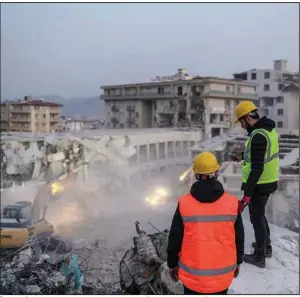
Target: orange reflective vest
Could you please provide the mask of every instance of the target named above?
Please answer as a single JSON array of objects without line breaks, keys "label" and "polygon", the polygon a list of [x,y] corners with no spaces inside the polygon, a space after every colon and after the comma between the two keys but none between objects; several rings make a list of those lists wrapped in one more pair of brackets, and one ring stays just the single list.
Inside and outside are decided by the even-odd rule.
[{"label": "orange reflective vest", "polygon": [[179,198],[179,209],[184,225],[184,233],[181,251],[179,257],[179,265],[178,276],[185,286],[191,290],[201,293],[215,293],[228,289],[232,282],[237,264],[237,260],[234,224],[238,214],[238,198],[225,192],[216,202],[210,203],[202,203],[198,201],[189,194]]}]

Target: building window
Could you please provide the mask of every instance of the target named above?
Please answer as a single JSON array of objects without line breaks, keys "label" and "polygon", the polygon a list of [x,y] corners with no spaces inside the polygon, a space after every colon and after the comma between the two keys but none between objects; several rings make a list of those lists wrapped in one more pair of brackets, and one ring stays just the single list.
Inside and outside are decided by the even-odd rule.
[{"label": "building window", "polygon": [[182,87],[178,87],[177,90],[178,97],[179,95],[180,97],[183,93],[183,88]]},{"label": "building window", "polygon": [[230,86],[226,86],[226,91],[229,92],[230,90]]},{"label": "building window", "polygon": [[241,87],[239,87],[238,86],[237,91],[238,94],[241,93]]},{"label": "building window", "polygon": [[269,91],[270,86],[268,85],[270,84],[265,84],[264,87],[264,91]]},{"label": "building window", "polygon": [[169,101],[169,108],[172,109],[174,108],[174,103],[171,99],[171,101]]},{"label": "building window", "polygon": [[256,80],[256,73],[251,73],[251,80]]},{"label": "building window", "polygon": [[124,124],[120,124],[120,128],[124,128]]},{"label": "building window", "polygon": [[136,117],[138,120],[139,116],[139,113],[137,111],[136,113]]},{"label": "building window", "polygon": [[164,88],[160,87],[158,89],[158,94],[164,94]]},{"label": "building window", "polygon": [[277,114],[278,116],[282,116],[284,113],[283,109],[277,109]]},{"label": "building window", "polygon": [[282,90],[284,85],[280,83],[278,85],[278,90]]},{"label": "building window", "polygon": [[270,72],[265,72],[264,74],[264,78],[267,79],[271,78],[270,77]]},{"label": "building window", "polygon": [[283,101],[283,96],[279,96],[277,97],[276,98],[276,103],[283,103],[284,99]]},{"label": "building window", "polygon": [[283,128],[283,122],[282,121],[278,121],[277,124],[278,129],[279,128]]}]

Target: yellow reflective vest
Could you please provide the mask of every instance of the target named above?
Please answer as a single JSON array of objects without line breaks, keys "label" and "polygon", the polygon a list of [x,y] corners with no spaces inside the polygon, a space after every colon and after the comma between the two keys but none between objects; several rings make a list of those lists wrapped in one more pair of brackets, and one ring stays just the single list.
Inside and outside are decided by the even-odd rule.
[{"label": "yellow reflective vest", "polygon": [[264,169],[261,175],[257,184],[263,184],[270,183],[278,181],[279,171],[279,152],[278,135],[275,129],[270,132],[264,129],[256,129],[249,135],[246,141],[245,146],[244,157],[244,161],[242,165],[242,182],[246,183],[251,171],[251,143],[253,136],[259,133],[265,137],[267,141],[267,146],[265,155],[264,160]]}]

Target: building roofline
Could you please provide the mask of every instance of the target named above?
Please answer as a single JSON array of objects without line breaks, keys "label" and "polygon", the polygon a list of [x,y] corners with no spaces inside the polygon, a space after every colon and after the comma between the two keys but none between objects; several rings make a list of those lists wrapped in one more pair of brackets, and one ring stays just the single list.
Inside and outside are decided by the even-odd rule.
[{"label": "building roofline", "polygon": [[14,102],[10,103],[12,104],[15,105],[19,105],[36,106],[40,106],[57,107],[61,107],[64,105],[53,102],[49,102],[41,100],[29,100],[31,101]]},{"label": "building roofline", "polygon": [[214,82],[221,83],[219,82],[226,83],[238,83],[242,85],[249,86],[257,86],[257,84],[241,80],[235,79],[222,78],[214,77],[206,76],[208,77],[195,77],[194,79],[167,81],[157,82],[137,83],[124,84],[100,86],[100,89],[104,90],[105,89],[111,89],[124,87],[151,86],[159,86],[168,85],[172,83],[175,84],[196,84],[202,82]]}]

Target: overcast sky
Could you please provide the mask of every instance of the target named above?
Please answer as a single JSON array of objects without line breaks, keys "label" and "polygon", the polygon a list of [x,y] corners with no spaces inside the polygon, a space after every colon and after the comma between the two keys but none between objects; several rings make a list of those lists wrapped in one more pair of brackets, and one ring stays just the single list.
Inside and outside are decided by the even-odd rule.
[{"label": "overcast sky", "polygon": [[188,68],[190,74],[211,75],[226,77],[231,77],[233,72],[241,71],[253,68],[272,68],[274,59],[287,58],[290,70],[298,70],[299,58],[299,4],[98,4],[1,4],[1,99],[6,99],[27,94],[38,95],[57,94],[65,97],[80,96],[95,96],[100,94],[100,85],[147,81],[157,75],[171,75],[180,67]]}]

